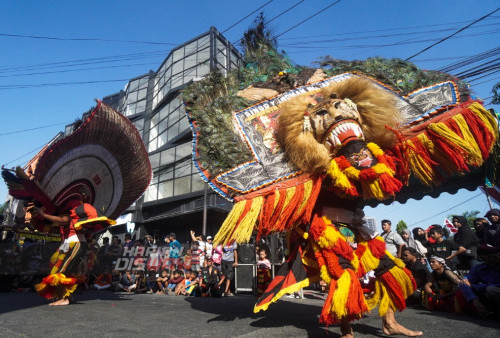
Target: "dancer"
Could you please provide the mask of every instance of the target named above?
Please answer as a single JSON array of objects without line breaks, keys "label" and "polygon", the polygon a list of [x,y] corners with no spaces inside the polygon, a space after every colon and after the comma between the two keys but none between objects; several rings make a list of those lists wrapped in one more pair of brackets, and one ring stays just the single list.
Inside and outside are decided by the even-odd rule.
[{"label": "dancer", "polygon": [[78,199],[73,199],[66,202],[64,207],[59,215],[51,215],[46,213],[41,209],[34,210],[36,214],[51,222],[59,225],[62,239],[62,242],[58,249],[51,257],[51,267],[50,274],[35,286],[36,291],[42,296],[47,299],[56,299],[48,305],[57,306],[70,305],[70,298],[77,287],[82,278],[79,274],[79,266],[85,256],[87,249],[87,243],[83,231],[82,225],[88,221],[98,219],[100,222],[113,223],[105,217],[99,216],[97,210],[89,204],[84,203]]}]

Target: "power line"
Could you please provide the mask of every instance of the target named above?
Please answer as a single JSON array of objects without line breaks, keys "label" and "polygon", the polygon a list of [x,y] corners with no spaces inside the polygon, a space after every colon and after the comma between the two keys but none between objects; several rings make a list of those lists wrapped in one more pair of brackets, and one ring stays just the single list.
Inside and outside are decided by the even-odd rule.
[{"label": "power line", "polygon": [[30,131],[47,128],[60,125],[67,125],[63,123],[58,123],[54,124],[37,127],[21,130],[9,132],[4,133],[0,133],[0,136],[10,135]]},{"label": "power line", "polygon": [[283,15],[289,11],[305,1],[306,0],[301,0],[290,7],[284,11],[267,21],[267,24],[271,23],[273,21],[279,17]]},{"label": "power line", "polygon": [[307,18],[303,20],[286,30],[276,36],[276,38],[278,38],[288,32],[307,21],[326,10],[343,0],[338,0],[333,3],[320,10]]},{"label": "power line", "polygon": [[122,82],[127,82],[131,79],[118,79],[114,80],[99,80],[89,81],[67,82],[32,84],[7,85],[0,86],[0,90],[18,89],[35,88],[40,87],[44,87],[48,86],[49,87],[69,85],[75,85],[94,84],[99,83]]},{"label": "power line", "polygon": [[454,33],[448,36],[429,46],[425,48],[419,52],[413,55],[406,59],[406,61],[408,61],[418,55],[419,55],[433,47],[443,42],[457,34],[473,25],[474,24],[486,18],[496,12],[500,10],[500,7],[482,17],[478,19],[466,26],[460,29]]},{"label": "power line", "polygon": [[275,0],[270,0],[264,4],[253,11],[227,28],[223,31],[221,32],[222,34],[226,32],[238,24],[246,19],[250,16],[254,14],[256,12],[270,3],[274,1]]},{"label": "power line", "polygon": [[88,41],[111,42],[119,42],[144,44],[161,45],[171,45],[175,46],[179,43],[163,42],[148,41],[130,40],[119,40],[113,39],[91,38],[66,38],[46,36],[23,35],[17,34],[0,33],[0,36],[9,37],[21,38],[38,39],[46,40],[63,41]]},{"label": "power line", "polygon": [[460,203],[449,208],[434,215],[427,218],[414,223],[409,226],[414,226],[418,224],[429,220],[444,213],[449,211],[454,208],[466,203],[475,198],[483,194],[481,193],[478,194]]}]

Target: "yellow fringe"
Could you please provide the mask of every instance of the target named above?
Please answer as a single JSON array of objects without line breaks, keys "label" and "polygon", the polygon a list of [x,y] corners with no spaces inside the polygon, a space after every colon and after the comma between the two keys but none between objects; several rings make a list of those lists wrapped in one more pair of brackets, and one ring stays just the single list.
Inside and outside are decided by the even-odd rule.
[{"label": "yellow fringe", "polygon": [[363,266],[365,271],[367,272],[373,270],[377,267],[378,267],[380,260],[374,256],[368,246],[368,243],[363,241],[364,242],[359,242],[357,246],[362,245],[366,246],[366,249],[363,254],[360,258],[360,262]]},{"label": "yellow fringe", "polygon": [[396,307],[390,298],[388,292],[383,283],[376,279],[374,289],[375,287],[375,292],[371,298],[367,299],[367,304],[370,310],[373,310],[378,304],[379,308],[379,316],[382,317],[386,314],[389,307],[396,311]]},{"label": "yellow fringe", "polygon": [[343,317],[347,315],[347,301],[349,294],[351,279],[350,273],[348,271],[344,271],[340,277],[337,281],[336,285],[336,289],[333,295],[331,311],[336,314],[338,318]]},{"label": "yellow fringe", "polygon": [[[318,245],[323,248],[326,248],[334,246],[338,239],[342,237],[341,233],[332,226],[326,226],[324,231],[317,242]],[[323,216],[323,221],[328,225],[332,225],[332,224],[329,218],[325,216]]]},{"label": "yellow fringe", "polygon": [[241,215],[244,209],[245,205],[247,201],[243,199],[235,204],[223,223],[220,228],[214,239],[214,245],[225,244]]},{"label": "yellow fringe", "polygon": [[494,135],[497,140],[499,136],[498,123],[497,119],[486,109],[480,104],[478,102],[474,102],[467,108],[469,109],[475,113],[482,120],[485,125],[486,129],[487,127]]},{"label": "yellow fringe", "polygon": [[338,165],[334,159],[332,159],[330,163],[330,165],[327,171],[327,173],[332,180],[333,181],[333,185],[338,188],[344,190],[348,190],[352,187],[351,183],[345,173],[341,171]]},{"label": "yellow fringe", "polygon": [[363,193],[363,198],[366,199],[376,198],[378,200],[382,200],[386,199],[386,195],[382,189],[378,180],[375,180],[370,182],[364,181],[360,181],[362,187]]},{"label": "yellow fringe", "polygon": [[[409,151],[408,153],[411,170],[416,177],[423,183],[428,186],[430,186],[434,180],[434,174],[431,166],[415,152],[412,148],[414,145],[412,141],[408,139],[407,143],[409,146]],[[425,135],[423,136],[430,142]]]},{"label": "yellow fringe", "polygon": [[464,141],[469,144],[466,150],[469,157],[469,161],[471,165],[475,166],[479,166],[483,164],[483,160],[481,152],[477,143],[474,137],[470,131],[466,121],[462,115],[458,114],[452,118],[457,124],[462,134]]},{"label": "yellow fringe", "polygon": [[328,272],[326,265],[324,265],[320,267],[320,276],[323,281],[328,284],[330,284],[331,280],[331,278]]},{"label": "yellow fringe", "polygon": [[[420,133],[417,137],[423,145],[428,151],[432,158],[435,162],[439,163],[439,166],[443,168],[445,172],[451,173],[455,173],[459,170],[454,163],[443,153],[439,151],[436,151],[434,143],[429,139],[425,133]],[[432,170],[429,174],[432,178],[433,182],[436,179]],[[460,174],[460,172],[457,173]]]},{"label": "yellow fringe", "polygon": [[410,296],[414,292],[413,285],[409,277],[405,272],[403,269],[398,266],[391,268],[389,271],[394,277],[398,282],[404,295],[405,299]]},{"label": "yellow fringe", "polygon": [[304,182],[304,188],[303,199],[298,209],[297,214],[301,214],[308,202],[312,192],[313,185],[313,181],[311,180]]},{"label": "yellow fringe", "polygon": [[233,233],[231,237],[225,243],[234,241],[238,243],[245,243],[249,241],[256,223],[259,215],[262,209],[264,198],[263,196],[257,196],[252,201],[252,206],[250,210],[241,221],[238,226]]}]

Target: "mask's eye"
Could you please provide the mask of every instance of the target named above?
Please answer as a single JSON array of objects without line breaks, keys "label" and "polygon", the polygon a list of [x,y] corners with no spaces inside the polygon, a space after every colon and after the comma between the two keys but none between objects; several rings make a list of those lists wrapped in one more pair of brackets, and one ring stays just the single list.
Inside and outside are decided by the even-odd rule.
[{"label": "mask's eye", "polygon": [[323,116],[328,114],[328,111],[323,109],[324,110],[321,110],[317,112],[316,113],[317,116]]},{"label": "mask's eye", "polygon": [[339,109],[340,105],[341,105],[342,101],[337,101],[334,103],[334,107],[335,109]]}]

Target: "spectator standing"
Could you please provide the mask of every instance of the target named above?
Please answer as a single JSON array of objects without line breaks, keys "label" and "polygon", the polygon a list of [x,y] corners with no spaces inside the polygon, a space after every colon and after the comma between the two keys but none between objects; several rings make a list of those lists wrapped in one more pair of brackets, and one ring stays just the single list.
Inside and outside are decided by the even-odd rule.
[{"label": "spectator standing", "polygon": [[125,240],[124,238],[123,248],[127,248],[131,249],[134,245],[134,243],[131,238],[131,234],[127,233],[126,235],[125,233]]},{"label": "spectator standing", "polygon": [[468,270],[473,266],[479,264],[479,262],[477,259],[477,249],[479,245],[479,240],[475,234],[469,226],[466,218],[462,216],[453,216],[452,221],[454,225],[458,230],[454,236],[454,242],[460,246],[464,247],[467,250],[457,256],[458,260],[460,263],[461,268]]},{"label": "spectator standing", "polygon": [[158,251],[158,247],[156,245],[152,245],[149,249],[145,249],[148,250],[145,252],[149,252],[149,256],[147,259],[147,270],[150,271],[158,272],[159,269],[161,265],[161,259],[160,255]]},{"label": "spectator standing", "polygon": [[217,245],[212,251],[212,257],[214,266],[220,269],[221,264],[222,260],[222,245]]},{"label": "spectator standing", "polygon": [[490,224],[485,230],[484,235],[484,243],[500,249],[500,209],[492,209],[484,216],[489,220]]},{"label": "spectator standing", "polygon": [[267,257],[267,253],[265,249],[261,248],[258,253],[259,257],[257,264],[257,295],[259,296],[263,294],[266,290],[270,283],[272,279],[271,272],[271,263]]},{"label": "spectator standing", "polygon": [[195,233],[192,229],[190,232],[192,241],[198,243],[198,248],[200,251],[199,257],[199,261],[200,267],[204,267],[205,255],[206,245],[205,236],[203,235],[195,236]]},{"label": "spectator standing", "polygon": [[234,278],[234,270],[237,265],[238,256],[237,251],[237,246],[236,242],[222,246],[222,257],[221,264],[222,272],[225,277],[225,289],[224,294],[227,298],[227,296],[234,296],[231,292],[231,282]]},{"label": "spectator standing", "polygon": [[206,259],[211,258],[212,258],[213,246],[213,237],[211,236],[207,236],[206,238],[205,249],[205,253]]},{"label": "spectator standing", "polygon": [[194,271],[199,271],[201,267],[201,263],[200,258],[202,253],[202,249],[198,246],[198,241],[195,241],[192,246],[191,249],[191,265],[190,269]]},{"label": "spectator standing", "polygon": [[401,237],[397,232],[391,231],[391,221],[384,218],[381,222],[383,232],[382,237],[386,244],[386,248],[394,257],[401,258],[401,251],[405,243]]},{"label": "spectator standing", "polygon": [[99,248],[96,255],[97,257],[97,263],[95,269],[97,273],[101,273],[104,269],[108,268],[109,269],[112,263],[108,261],[106,256],[106,252],[107,252],[110,246],[109,239],[109,237],[103,237],[103,243]]},{"label": "spectator standing", "polygon": [[179,262],[180,252],[182,247],[179,241],[177,241],[175,233],[171,232],[167,238],[165,240],[169,245],[170,250],[169,251],[169,258],[168,267],[176,269],[177,267]]}]

